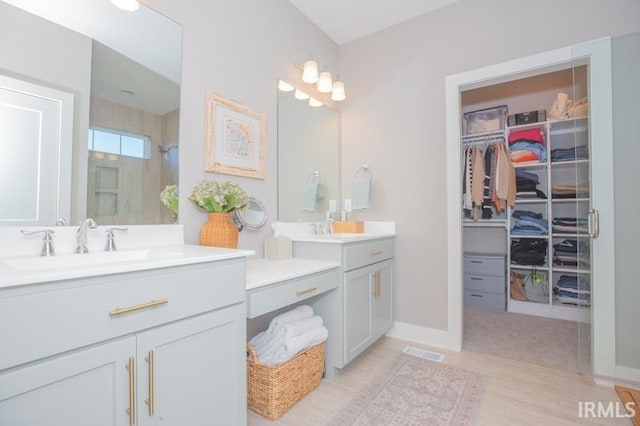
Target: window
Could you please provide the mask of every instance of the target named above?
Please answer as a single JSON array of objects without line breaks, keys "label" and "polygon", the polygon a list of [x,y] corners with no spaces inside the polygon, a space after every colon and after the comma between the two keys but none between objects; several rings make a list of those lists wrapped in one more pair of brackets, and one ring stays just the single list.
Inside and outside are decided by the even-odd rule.
[{"label": "window", "polygon": [[95,128],[89,128],[88,149],[92,151],[114,154],[144,159],[150,159],[150,141],[148,137],[140,135],[136,135],[114,130],[110,130]]}]

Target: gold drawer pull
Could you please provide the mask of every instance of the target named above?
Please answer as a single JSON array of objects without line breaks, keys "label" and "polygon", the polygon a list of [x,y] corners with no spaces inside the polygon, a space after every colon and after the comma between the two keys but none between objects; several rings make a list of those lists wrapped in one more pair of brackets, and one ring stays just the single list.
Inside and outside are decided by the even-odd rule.
[{"label": "gold drawer pull", "polygon": [[381,254],[384,252],[381,250],[377,251],[371,251],[370,254],[372,256],[376,256]]},{"label": "gold drawer pull", "polygon": [[109,316],[118,316],[124,314],[157,306],[169,303],[168,302],[168,299],[162,299],[158,300],[153,300],[149,302],[145,303],[124,308],[117,308],[109,312]]},{"label": "gold drawer pull", "polygon": [[135,361],[133,357],[130,357],[126,365],[124,366],[128,369],[129,387],[129,407],[125,410],[129,416],[130,425],[132,426],[135,425],[136,419],[136,407],[135,384]]},{"label": "gold drawer pull", "polygon": [[297,296],[299,296],[313,292],[317,290],[319,288],[315,287],[311,287],[304,290],[299,290],[296,292]]}]

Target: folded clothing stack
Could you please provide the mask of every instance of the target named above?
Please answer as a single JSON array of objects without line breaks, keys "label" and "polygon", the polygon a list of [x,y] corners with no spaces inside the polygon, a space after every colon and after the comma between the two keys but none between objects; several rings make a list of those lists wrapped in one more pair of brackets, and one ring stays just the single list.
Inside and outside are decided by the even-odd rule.
[{"label": "folded clothing stack", "polygon": [[590,306],[590,288],[588,279],[585,277],[581,277],[565,275],[561,275],[554,289],[554,296],[558,302],[565,304],[571,304],[585,306]]},{"label": "folded clothing stack", "polygon": [[322,317],[314,315],[312,307],[306,305],[301,305],[272,319],[267,330],[261,332],[251,339],[249,343],[253,346],[259,358],[260,363],[266,365],[273,365],[285,362],[291,359],[302,350],[316,345],[326,340],[328,336],[328,330],[324,327]]},{"label": "folded clothing stack", "polygon": [[558,218],[554,218],[552,222],[552,228],[553,232],[559,233],[580,234],[588,234],[588,223],[587,219],[568,217],[560,217]]},{"label": "folded clothing stack", "polygon": [[552,186],[552,198],[557,199],[587,198],[589,197],[589,186],[586,184],[580,184],[578,185],[556,185]]},{"label": "folded clothing stack", "polygon": [[585,241],[579,241],[575,239],[566,239],[561,242],[553,245],[554,252],[553,253],[553,261],[556,265],[586,268],[590,268],[590,256],[589,243]]},{"label": "folded clothing stack", "polygon": [[511,235],[527,235],[538,236],[547,235],[548,231],[548,224],[546,219],[543,219],[543,215],[532,211],[520,210],[516,210],[512,212],[512,217],[516,218],[514,225],[511,231]]},{"label": "folded clothing stack", "polygon": [[538,198],[545,199],[548,197],[536,186],[540,183],[538,175],[521,169],[516,169],[516,199],[529,198]]},{"label": "folded clothing stack", "polygon": [[509,142],[512,162],[519,163],[534,161],[539,162],[545,162],[547,158],[547,152],[544,140],[544,135],[540,129],[530,129],[511,133],[509,136]]},{"label": "folded clothing stack", "polygon": [[553,162],[558,162],[579,160],[588,159],[588,155],[589,151],[587,146],[577,146],[572,148],[560,149],[555,149],[551,150],[550,157]]},{"label": "folded clothing stack", "polygon": [[539,266],[545,265],[546,261],[546,255],[548,244],[547,240],[537,239],[514,239],[511,243],[511,262],[515,264]]}]

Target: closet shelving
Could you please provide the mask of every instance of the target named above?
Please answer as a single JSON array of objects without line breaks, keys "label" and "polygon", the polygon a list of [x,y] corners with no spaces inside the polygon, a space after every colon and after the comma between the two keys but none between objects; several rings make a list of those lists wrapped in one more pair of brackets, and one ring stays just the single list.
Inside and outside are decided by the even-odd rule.
[{"label": "closet shelving", "polygon": [[[505,139],[505,131],[502,129],[497,130],[461,136],[463,150],[470,147],[478,146],[483,148],[493,143],[504,143]],[[507,228],[507,213],[497,214],[494,210],[492,219],[480,219],[475,220],[468,217],[463,217],[463,227],[480,227],[503,228]]]},{"label": "closet shelving", "polygon": [[[537,188],[546,194],[546,198],[516,198],[516,206],[508,209],[506,221],[508,240],[507,260],[509,271],[525,275],[525,281],[532,287],[535,280],[531,277],[537,277],[537,293],[527,301],[517,301],[508,296],[508,311],[585,322],[590,321],[590,307],[575,304],[560,303],[554,294],[554,290],[561,276],[576,277],[589,280],[591,272],[589,264],[591,248],[589,234],[570,231],[553,232],[553,218],[573,218],[586,219],[590,203],[588,195],[569,198],[558,198],[553,196],[553,188],[557,185],[589,186],[590,159],[569,159],[565,161],[555,161],[551,159],[551,149],[588,148],[588,124],[587,117],[554,121],[549,121],[509,127],[504,131],[507,139],[512,132],[525,130],[538,129],[543,133],[547,151],[547,159],[543,162],[514,163],[515,170],[521,170],[537,175],[539,182]],[[512,258],[512,242],[535,241],[547,242],[544,265],[529,265],[515,264]],[[544,235],[519,235],[513,232],[515,220],[513,213],[517,210],[524,210],[541,214],[548,227],[548,232]],[[579,254],[579,259],[576,266],[561,265],[554,262],[554,244],[558,244],[566,240],[576,241],[585,250]]]}]

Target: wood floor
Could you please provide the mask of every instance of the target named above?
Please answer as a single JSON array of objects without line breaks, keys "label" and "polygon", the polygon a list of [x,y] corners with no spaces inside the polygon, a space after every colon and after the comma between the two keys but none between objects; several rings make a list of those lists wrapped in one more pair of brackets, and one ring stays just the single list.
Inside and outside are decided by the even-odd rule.
[{"label": "wood floor", "polygon": [[312,426],[324,424],[344,405],[377,373],[378,369],[392,358],[406,346],[420,347],[444,354],[446,364],[475,371],[488,376],[487,384],[477,425],[495,426],[506,425],[536,425],[555,426],[579,424],[596,425],[632,425],[631,420],[624,418],[578,418],[579,401],[590,401],[607,403],[620,401],[614,389],[596,385],[589,379],[567,372],[471,351],[452,352],[387,337],[383,337],[344,369],[335,379],[323,380],[320,386],[277,421],[270,421],[251,411],[248,412],[248,424],[252,426],[269,425]]}]

